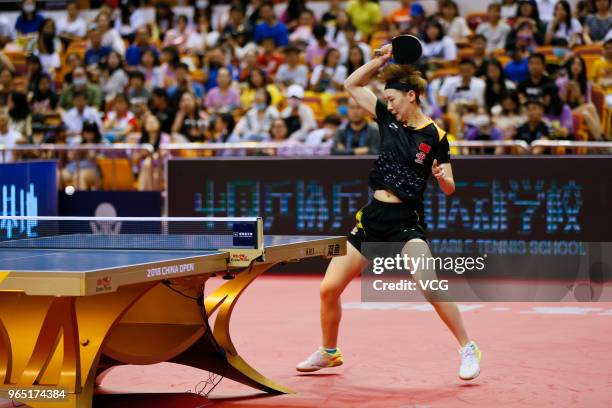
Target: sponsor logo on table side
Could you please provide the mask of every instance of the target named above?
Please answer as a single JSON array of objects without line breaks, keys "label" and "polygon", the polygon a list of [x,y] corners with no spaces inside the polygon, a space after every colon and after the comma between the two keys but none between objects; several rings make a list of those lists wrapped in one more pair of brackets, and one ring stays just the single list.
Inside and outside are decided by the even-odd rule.
[{"label": "sponsor logo on table side", "polygon": [[109,275],[104,277],[98,278],[96,281],[96,286],[95,291],[98,292],[102,292],[111,291],[112,289],[112,279]]}]

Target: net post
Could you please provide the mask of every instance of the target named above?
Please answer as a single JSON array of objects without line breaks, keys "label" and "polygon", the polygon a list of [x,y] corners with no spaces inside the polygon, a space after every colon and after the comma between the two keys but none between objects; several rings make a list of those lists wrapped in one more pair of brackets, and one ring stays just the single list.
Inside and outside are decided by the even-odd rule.
[{"label": "net post", "polygon": [[261,217],[257,217],[256,224],[256,245],[255,249],[258,249],[263,251],[264,247],[263,223],[263,218]]}]

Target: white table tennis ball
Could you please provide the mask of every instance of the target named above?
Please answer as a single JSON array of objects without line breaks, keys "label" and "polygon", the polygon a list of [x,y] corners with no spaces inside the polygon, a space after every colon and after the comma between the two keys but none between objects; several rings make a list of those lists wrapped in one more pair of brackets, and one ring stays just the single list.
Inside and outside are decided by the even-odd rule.
[{"label": "white table tennis ball", "polygon": [[68,195],[73,195],[75,191],[75,187],[70,185],[65,188],[65,193]]}]

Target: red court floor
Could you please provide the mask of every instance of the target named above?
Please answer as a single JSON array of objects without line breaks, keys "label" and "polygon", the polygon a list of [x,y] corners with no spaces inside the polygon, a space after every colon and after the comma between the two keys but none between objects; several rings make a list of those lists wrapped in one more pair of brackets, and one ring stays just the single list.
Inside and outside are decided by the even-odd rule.
[{"label": "red court floor", "polygon": [[[264,277],[259,278],[247,289],[235,310],[232,322],[232,337],[237,349],[247,362],[270,378],[292,389],[295,394],[269,396],[225,378],[207,399],[186,393],[207,377],[207,372],[166,363],[148,366],[116,367],[103,378],[101,391],[120,391],[139,394],[130,396],[98,395],[94,407],[358,407],[434,408],[451,407],[561,407],[612,408],[612,303],[495,303],[461,304],[468,330],[484,352],[480,377],[469,383],[457,378],[459,357],[454,339],[427,303],[360,303],[360,287],[358,279],[351,283],[343,297],[344,311],[340,344],[345,357],[345,365],[319,374],[301,375],[294,370],[294,365],[319,346],[318,285],[321,277]],[[155,392],[163,395],[142,395]]]}]

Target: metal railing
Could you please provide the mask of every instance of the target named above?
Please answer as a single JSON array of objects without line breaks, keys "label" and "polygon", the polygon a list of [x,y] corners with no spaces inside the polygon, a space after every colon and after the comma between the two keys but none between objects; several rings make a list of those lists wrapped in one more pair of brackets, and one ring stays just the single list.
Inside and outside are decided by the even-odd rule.
[{"label": "metal railing", "polygon": [[469,154],[473,149],[478,149],[480,154],[490,154],[491,149],[494,149],[495,153],[525,154],[530,152],[530,148],[529,144],[521,140],[516,141],[512,140],[492,141],[462,141],[453,141],[449,143],[451,147],[455,147],[459,148],[462,154]]},{"label": "metal railing", "polygon": [[572,151],[583,150],[577,153],[587,153],[589,152],[603,154],[612,154],[612,141],[576,141],[538,140],[531,143],[530,147],[532,152],[537,148],[561,148]]},{"label": "metal railing", "polygon": [[[131,183],[130,189],[134,188],[136,183],[135,176],[140,178],[139,188],[146,190],[162,190],[165,182],[165,158],[176,156],[189,156],[194,153],[197,158],[203,152],[210,152],[209,156],[217,155],[226,152],[230,155],[247,155],[258,154],[277,155],[284,149],[295,149],[296,155],[326,155],[319,152],[313,154],[317,147],[283,142],[266,141],[262,142],[214,143],[181,143],[161,145],[157,154],[151,144],[129,144],[125,143],[108,145],[104,144],[60,145],[53,144],[4,146],[0,144],[0,157],[4,163],[8,157],[14,157],[18,160],[23,158],[58,159],[61,171],[73,162],[76,167],[75,188],[80,189],[79,181],[80,163],[83,159],[82,152],[93,152],[86,159],[95,160],[100,168],[104,188],[112,190]],[[540,140],[529,144],[523,141],[452,141],[450,146],[458,149],[462,153],[477,151],[482,153],[538,154],[542,149],[549,148],[553,154],[559,151],[596,154],[612,154],[612,142],[568,141]],[[127,159],[129,163],[129,169],[131,180],[118,170],[114,160]],[[104,159],[111,164],[103,169],[99,159]],[[125,161],[123,166],[121,171],[127,171]],[[308,153],[308,147],[312,148],[312,152]],[[132,173],[132,169],[138,170]]]},{"label": "metal railing", "polygon": [[179,152],[191,151],[196,152],[209,152],[213,155],[217,155],[221,152],[231,155],[243,156],[264,154],[269,155],[295,156],[304,155],[308,156],[313,155],[319,156],[331,154],[331,146],[327,145],[307,145],[300,142],[286,142],[265,141],[263,142],[241,142],[219,143],[176,143],[160,145],[160,151],[171,154]]}]

